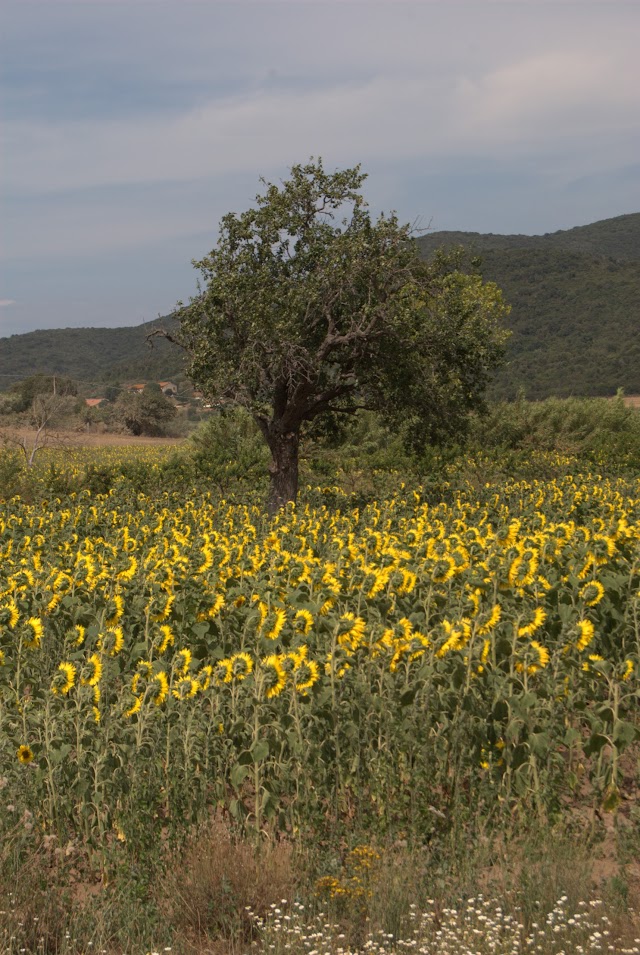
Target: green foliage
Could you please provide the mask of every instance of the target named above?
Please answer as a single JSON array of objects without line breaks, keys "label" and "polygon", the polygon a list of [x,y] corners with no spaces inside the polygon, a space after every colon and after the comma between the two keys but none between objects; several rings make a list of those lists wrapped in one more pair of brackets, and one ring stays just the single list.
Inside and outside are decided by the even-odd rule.
[{"label": "green foliage", "polygon": [[440,247],[465,247],[470,256],[480,256],[483,274],[498,284],[512,308],[509,325],[513,333],[507,349],[508,364],[498,373],[492,393],[495,397],[514,398],[522,387],[529,398],[580,395],[612,395],[621,387],[629,394],[640,393],[640,344],[637,333],[640,317],[640,215],[632,214],[545,236],[508,236],[453,232],[433,233],[418,240],[423,255],[430,259]]},{"label": "green foliage", "polygon": [[19,493],[22,487],[23,461],[16,450],[5,448],[0,448],[0,501],[7,500]]},{"label": "green foliage", "polygon": [[[457,232],[437,232],[417,240],[422,253],[430,258],[439,248],[464,246],[472,257],[480,257],[483,274],[498,284],[512,308],[509,324],[512,335],[507,347],[509,363],[498,373],[492,391],[494,398],[514,398],[523,386],[529,398],[580,395],[613,395],[621,386],[629,394],[640,394],[640,356],[637,329],[640,319],[640,214],[632,214],[542,236],[507,236]],[[169,378],[175,380],[185,373],[184,353],[158,338],[151,349],[145,339],[156,324],[175,332],[178,326],[169,317],[140,326],[105,329],[64,329],[37,331],[0,340],[0,387],[8,388],[15,375],[25,377],[38,373],[65,375],[97,387],[107,382]]]},{"label": "green foliage", "polygon": [[133,380],[175,378],[184,374],[184,359],[183,354],[161,339],[154,339],[152,348],[146,338],[154,327],[173,328],[172,320],[168,317],[133,327],[105,328],[73,328],[41,330],[0,339],[0,387],[7,387],[17,376],[62,375],[98,388],[100,384]]},{"label": "green foliage", "polygon": [[401,225],[393,214],[372,220],[360,191],[366,177],[358,167],[328,174],[320,160],[295,166],[281,187],[266,183],[254,209],[222,217],[217,247],[195,265],[202,272],[203,290],[186,306],[178,304],[179,339],[190,355],[190,376],[206,394],[247,408],[258,424],[272,454],[270,509],[297,498],[298,443],[306,425],[320,416],[348,414],[365,407],[404,422],[415,445],[460,431],[471,410],[478,406],[507,336],[500,324],[506,310],[497,286],[463,272],[459,255],[439,256],[429,267],[420,259],[408,225]]},{"label": "green foliage", "polygon": [[190,437],[194,447],[192,457],[197,471],[209,479],[225,494],[242,483],[250,485],[263,484],[268,460],[268,453],[258,427],[250,414],[241,408],[223,410],[204,421]]},{"label": "green foliage", "polygon": [[500,402],[492,405],[489,415],[476,421],[471,438],[472,443],[484,448],[506,449],[511,451],[532,449],[590,456],[592,460],[606,462],[607,468],[640,469],[640,411],[625,404],[621,393],[614,399],[592,398],[548,399],[538,402],[530,402],[521,397],[516,402]]},{"label": "green foliage", "polygon": [[[205,292],[177,311],[182,337],[191,354],[191,375],[205,391],[242,404],[260,419],[279,414],[282,403],[296,428],[322,413],[340,412],[360,403],[406,412],[407,407],[433,430],[456,428],[451,415],[477,401],[505,339],[498,327],[503,310],[498,289],[460,271],[458,257],[440,257],[433,268],[420,267],[407,225],[401,227],[393,215],[372,222],[359,191],[365,178],[358,167],[328,176],[320,163],[294,167],[282,189],[268,184],[265,195],[257,197],[258,207],[238,216],[231,214],[223,217],[218,247],[197,264],[206,285]],[[348,212],[338,226],[331,221],[338,212]]]},{"label": "green foliage", "polygon": [[36,374],[12,385],[11,392],[16,396],[12,410],[19,412],[25,411],[31,408],[35,399],[46,398],[56,395],[62,397],[75,397],[78,393],[77,383],[70,378],[41,374]]},{"label": "green foliage", "polygon": [[164,425],[176,416],[176,409],[172,402],[164,395],[159,386],[146,386],[142,393],[128,392],[123,392],[118,399],[115,406],[115,412],[132,434],[153,436],[162,434]]}]

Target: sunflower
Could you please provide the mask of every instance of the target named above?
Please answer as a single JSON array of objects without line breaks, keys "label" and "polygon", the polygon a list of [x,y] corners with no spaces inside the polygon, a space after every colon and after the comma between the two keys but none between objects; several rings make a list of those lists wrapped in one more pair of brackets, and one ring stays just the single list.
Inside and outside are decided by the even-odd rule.
[{"label": "sunflower", "polygon": [[45,613],[48,614],[52,613],[59,605],[61,602],[63,594],[58,593],[54,593],[50,599],[46,606]]},{"label": "sunflower", "polygon": [[274,611],[274,621],[272,627],[265,635],[268,640],[276,640],[281,632],[286,621],[286,612],[280,608]]},{"label": "sunflower", "polygon": [[215,681],[217,685],[231,683],[233,678],[233,667],[231,658],[224,658],[216,663],[215,676]]},{"label": "sunflower", "polygon": [[266,683],[266,689],[265,694],[267,699],[271,699],[279,695],[285,687],[286,683],[287,675],[280,655],[273,654],[263,659],[262,664],[265,669]]},{"label": "sunflower", "polygon": [[153,682],[158,683],[158,688],[153,698],[153,702],[156,706],[160,706],[165,700],[168,694],[169,686],[167,675],[164,671],[158,671],[153,677]]},{"label": "sunflower", "polygon": [[213,674],[213,667],[207,664],[201,668],[197,675],[197,679],[203,691],[205,691],[209,688]]},{"label": "sunflower", "polygon": [[586,606],[593,607],[601,601],[605,592],[603,585],[598,580],[593,580],[584,585],[579,591],[579,595],[585,602]]},{"label": "sunflower", "polygon": [[116,626],[122,617],[124,612],[124,603],[123,598],[117,594],[112,599],[110,609],[112,612],[105,622],[108,627],[112,627]]},{"label": "sunflower", "polygon": [[67,695],[75,684],[76,680],[76,667],[71,662],[61,662],[58,667],[58,672],[54,678],[51,686],[51,690],[54,695]]},{"label": "sunflower", "polygon": [[[179,650],[176,656],[177,669],[182,677],[186,677],[190,668],[192,660],[192,653],[188,648],[184,648]],[[183,661],[181,665],[179,665],[179,660]]]},{"label": "sunflower", "polygon": [[19,619],[19,611],[16,603],[13,599],[9,599],[0,605],[0,623],[5,625],[12,629],[14,629]]},{"label": "sunflower", "polygon": [[355,651],[363,643],[366,627],[365,619],[356,616],[350,612],[344,612],[340,618],[338,626],[338,630],[337,641],[340,646],[346,648],[351,651]]},{"label": "sunflower", "polygon": [[[594,669],[593,664],[605,664],[604,658],[598,654],[590,654],[588,657],[588,661],[585,661],[582,665],[582,670],[588,672],[593,671]],[[602,673],[602,670],[595,669],[595,672]]]},{"label": "sunflower", "polygon": [[136,696],[134,701],[130,708],[125,711],[124,714],[125,718],[130,718],[135,714],[139,712],[142,706],[142,696]]},{"label": "sunflower", "polygon": [[580,620],[577,625],[577,629],[579,633],[579,638],[576,645],[578,650],[582,651],[587,648],[592,641],[595,633],[594,626],[592,622],[588,620]]},{"label": "sunflower", "polygon": [[86,628],[78,623],[69,631],[67,635],[69,639],[73,639],[76,645],[77,646],[81,646],[84,642],[86,634]]},{"label": "sunflower", "polygon": [[465,616],[454,624],[445,619],[441,623],[447,637],[446,641],[439,648],[436,653],[437,658],[442,658],[448,653],[453,650],[462,650],[466,645],[471,637],[472,630],[470,621]]},{"label": "sunflower", "polygon": [[634,664],[633,660],[628,658],[624,662],[625,669],[621,679],[624,681],[628,681],[632,675],[634,671]]},{"label": "sunflower", "polygon": [[28,764],[33,760],[34,756],[33,752],[29,746],[23,744],[18,748],[17,753],[17,757],[20,763],[24,765]]},{"label": "sunflower", "polygon": [[539,663],[539,667],[544,668],[548,664],[550,656],[549,651],[535,640],[532,640],[530,644],[531,649],[535,651],[538,657]]},{"label": "sunflower", "polygon": [[516,519],[508,526],[502,525],[497,529],[495,539],[498,544],[505,548],[512,547],[514,544],[521,526],[521,522]]},{"label": "sunflower", "polygon": [[537,553],[531,549],[526,549],[511,564],[508,574],[508,578],[510,585],[516,589],[520,590],[534,582],[535,576],[539,563],[539,559]]},{"label": "sunflower", "polygon": [[303,660],[294,668],[292,675],[292,680],[295,690],[303,695],[307,695],[308,691],[319,680],[319,669],[317,663],[312,660]]},{"label": "sunflower", "polygon": [[31,648],[39,648],[44,629],[40,619],[35,617],[30,617],[25,624],[29,627],[33,634],[32,638],[26,641],[26,645]]},{"label": "sunflower", "polygon": [[[163,609],[150,615],[150,619],[155,622],[167,619],[169,617],[173,604],[175,601],[175,595],[166,592],[165,597],[165,604]],[[147,606],[147,612],[152,609],[155,597],[150,602]],[[158,594],[158,599],[161,597]]]},{"label": "sunflower", "polygon": [[487,620],[479,627],[478,631],[479,635],[484,636],[491,632],[501,619],[501,608],[500,604],[495,604],[492,609],[491,613]]},{"label": "sunflower", "polygon": [[[136,666],[136,671],[132,677],[131,690],[134,695],[138,695],[140,688],[140,680],[149,681],[153,668],[151,662],[140,660]],[[146,684],[143,688],[146,689]]]},{"label": "sunflower", "polygon": [[82,685],[88,685],[94,687],[98,684],[101,678],[103,670],[103,665],[100,657],[96,652],[88,658],[87,663],[88,670],[83,670],[80,681]]},{"label": "sunflower", "polygon": [[518,636],[521,637],[531,635],[539,629],[545,621],[547,615],[544,609],[537,607],[534,612],[532,620],[527,624],[518,627]]},{"label": "sunflower", "polygon": [[215,599],[213,604],[208,610],[205,615],[206,618],[211,619],[215,619],[215,617],[219,615],[220,612],[224,606],[225,602],[225,598],[222,594],[218,594]]},{"label": "sunflower", "polygon": [[129,566],[126,570],[121,571],[117,574],[116,579],[121,580],[131,580],[135,575],[137,571],[138,567],[138,563],[135,557],[131,556]]},{"label": "sunflower", "polygon": [[446,583],[455,575],[457,567],[455,559],[449,554],[444,554],[435,562],[432,573],[432,579],[434,583]]},{"label": "sunflower", "polygon": [[99,634],[97,642],[97,648],[100,652],[107,653],[110,657],[114,657],[122,650],[124,643],[124,638],[122,628],[118,627],[109,628],[103,633]]},{"label": "sunflower", "polygon": [[383,591],[387,585],[393,571],[393,566],[377,569],[371,569],[370,573],[374,580],[367,594],[368,598],[373,598]]},{"label": "sunflower", "polygon": [[319,616],[326,616],[331,610],[335,605],[335,598],[330,597],[322,604],[319,610]]},{"label": "sunflower", "polygon": [[254,664],[250,655],[244,651],[231,656],[231,665],[233,677],[239,681],[243,680],[252,672]]},{"label": "sunflower", "polygon": [[398,595],[405,595],[411,592],[415,588],[417,580],[416,574],[407,569],[401,569],[400,572],[402,576],[402,582],[397,591]]},{"label": "sunflower", "polygon": [[184,676],[179,678],[171,692],[176,699],[183,700],[193,698],[201,687],[197,680],[187,676]]},{"label": "sunflower", "polygon": [[313,627],[314,620],[311,612],[305,609],[298,610],[294,617],[296,630],[301,631],[303,635],[307,635]]}]

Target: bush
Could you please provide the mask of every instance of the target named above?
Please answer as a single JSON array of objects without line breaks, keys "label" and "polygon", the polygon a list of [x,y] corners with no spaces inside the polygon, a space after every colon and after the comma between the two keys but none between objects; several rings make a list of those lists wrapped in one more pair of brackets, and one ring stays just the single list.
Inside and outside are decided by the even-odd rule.
[{"label": "bush", "polygon": [[494,406],[486,417],[477,419],[470,438],[472,444],[485,449],[491,447],[509,450],[531,450],[554,451],[566,454],[584,454],[593,459],[605,457],[609,461],[620,466],[637,467],[640,463],[640,412],[626,405],[620,392],[615,399],[591,398],[548,399],[536,402],[530,402],[521,397],[514,402],[502,402]]},{"label": "bush", "polygon": [[0,500],[7,500],[16,495],[21,493],[23,473],[23,464],[17,452],[9,451],[4,448],[0,454]]},{"label": "bush", "polygon": [[221,493],[225,494],[240,482],[259,483],[265,482],[270,454],[258,427],[248,412],[239,408],[232,411],[223,411],[204,422],[191,437],[194,447],[193,458],[197,471],[217,485]]}]

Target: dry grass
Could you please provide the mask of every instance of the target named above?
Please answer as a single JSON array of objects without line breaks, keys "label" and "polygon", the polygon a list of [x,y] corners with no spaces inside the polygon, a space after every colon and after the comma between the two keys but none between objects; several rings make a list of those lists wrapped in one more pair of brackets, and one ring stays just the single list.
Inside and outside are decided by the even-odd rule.
[{"label": "dry grass", "polygon": [[[86,448],[92,448],[101,447],[176,446],[184,443],[185,438],[135,436],[131,434],[106,432],[102,433],[80,430],[52,432],[47,446],[53,448],[61,447]],[[20,441],[26,438],[28,446],[32,447],[35,433],[32,429],[18,428],[6,428],[1,431],[9,440],[16,439]]]},{"label": "dry grass", "polygon": [[182,946],[201,953],[207,951],[232,951],[250,939],[254,931],[254,924],[248,912],[266,914],[270,906],[291,897],[295,883],[295,875],[290,844],[283,842],[261,841],[257,845],[236,839],[223,819],[216,817],[195,833],[178,856],[172,860],[161,890],[160,906],[182,938]]}]

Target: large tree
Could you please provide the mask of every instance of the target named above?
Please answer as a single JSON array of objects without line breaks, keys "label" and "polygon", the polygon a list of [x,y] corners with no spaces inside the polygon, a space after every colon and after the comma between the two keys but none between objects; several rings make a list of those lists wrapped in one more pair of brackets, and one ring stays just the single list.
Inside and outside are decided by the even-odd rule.
[{"label": "large tree", "polygon": [[439,257],[429,264],[421,260],[410,225],[401,225],[394,214],[372,219],[360,190],[366,177],[359,167],[329,173],[313,158],[308,164],[293,166],[289,179],[279,185],[266,183],[253,208],[239,215],[230,212],[221,221],[218,245],[195,265],[202,277],[197,296],[175,310],[181,332],[174,336],[190,355],[190,374],[196,386],[215,402],[233,402],[248,409],[258,424],[271,452],[269,510],[274,511],[297,496],[299,443],[306,426],[320,415],[346,415],[370,407],[409,425],[415,439],[428,439],[460,430],[469,411],[477,407],[492,370],[501,357],[506,334],[500,324],[506,310],[498,287],[461,271],[457,258]]}]

